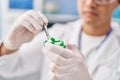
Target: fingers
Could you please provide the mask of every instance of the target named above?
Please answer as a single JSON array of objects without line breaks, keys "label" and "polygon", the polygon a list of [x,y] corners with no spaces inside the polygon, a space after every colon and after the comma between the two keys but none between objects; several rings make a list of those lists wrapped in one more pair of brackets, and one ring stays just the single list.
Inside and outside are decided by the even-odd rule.
[{"label": "fingers", "polygon": [[58,65],[63,65],[64,63],[62,62],[66,59],[54,53],[49,51],[48,49],[44,47],[43,50],[44,53],[50,58],[52,62],[54,62]]},{"label": "fingers", "polygon": [[40,14],[40,12],[36,11],[29,11],[27,12],[18,19],[21,19],[16,22],[17,24],[18,22],[17,26],[19,23],[20,26],[24,26],[26,29],[35,34],[41,31],[42,30],[44,25],[47,24],[48,24],[48,20],[47,19],[44,15]]},{"label": "fingers", "polygon": [[41,31],[43,29],[41,28],[42,29],[37,29],[33,26],[38,24],[35,23],[34,25],[32,24],[30,23],[32,22],[24,21],[22,24],[21,29],[22,27],[22,26],[26,28],[27,30],[31,32],[35,35]]},{"label": "fingers", "polygon": [[23,16],[26,17],[25,21],[22,23],[24,27],[36,35],[36,34],[42,30],[43,26],[44,25],[40,25],[35,19],[30,16],[26,15]]},{"label": "fingers", "polygon": [[86,60],[82,57],[84,57],[77,48],[76,46],[72,45],[68,45],[68,47],[67,47],[68,49],[65,49],[57,45],[48,44],[47,43],[43,49],[43,51],[46,55],[50,56],[49,57],[52,61],[50,72],[50,76],[52,79],[53,80],[75,80],[73,79],[77,80],[81,79],[82,80],[89,80],[90,77],[89,74],[85,61]]},{"label": "fingers", "polygon": [[48,20],[47,19],[43,14],[38,11],[34,12],[36,11],[28,11],[27,14],[36,20],[39,24],[43,26],[44,24],[48,24]]},{"label": "fingers", "polygon": [[25,21],[21,24],[25,27],[27,27],[25,28],[32,32],[34,32],[35,28],[31,25],[33,24],[28,23],[30,22]]},{"label": "fingers", "polygon": [[85,58],[84,60],[83,56],[77,48],[76,46],[72,45],[68,45],[68,47],[67,47],[68,49],[65,49],[57,45],[47,44],[46,45],[43,49],[43,51],[46,55],[50,56],[49,57],[52,61],[50,72],[52,80],[75,80],[73,79],[77,80],[81,79],[84,80],[88,80],[89,76],[89,73],[87,67],[85,63]]},{"label": "fingers", "polygon": [[68,65],[74,63],[76,63],[78,60],[79,62],[80,63],[85,61],[84,55],[83,57],[82,53],[80,53],[80,52],[77,48],[77,47],[73,45],[69,45],[69,48],[70,50],[62,48],[62,47],[55,45],[49,44],[45,44],[47,45],[43,48],[43,52],[48,56],[49,56],[50,59],[55,63],[59,65],[65,65],[63,66]]},{"label": "fingers", "polygon": [[82,63],[83,60],[84,59],[79,56],[77,56],[70,58],[66,59],[66,58],[61,56],[56,53],[49,51],[47,48],[43,48],[43,51],[52,61],[53,62],[58,65],[61,66],[66,66],[70,65],[74,63]]},{"label": "fingers", "polygon": [[[55,73],[51,71],[49,72],[49,75],[51,77],[51,80],[71,80],[72,79],[66,78],[71,76],[71,73],[63,74],[62,75],[56,74]],[[73,80],[73,79],[72,80]]]},{"label": "fingers", "polygon": [[[64,66],[60,66],[54,63],[53,65],[52,63],[51,70],[53,79],[57,78],[61,80],[61,78],[64,78],[62,80],[64,79],[67,80],[72,80],[76,77],[79,77],[79,78],[79,79],[83,76],[81,75],[84,75],[88,76],[88,71],[86,66],[83,62],[79,63],[78,62],[74,63],[70,65]],[[82,80],[86,80],[88,79],[84,79]],[[80,77],[79,76],[82,76]],[[70,79],[70,77],[71,77],[71,78]],[[65,79],[65,78],[66,78],[67,79]]]},{"label": "fingers", "polygon": [[47,55],[52,61],[53,62],[57,60],[59,58],[57,57],[61,57],[60,56],[50,51],[46,48],[44,46],[43,51],[43,53]]},{"label": "fingers", "polygon": [[46,44],[45,48],[49,51],[47,52],[52,52],[64,58],[72,58],[74,56],[72,52],[70,50],[66,49],[63,48],[57,45],[47,44]]},{"label": "fingers", "polygon": [[[38,13],[41,17],[41,18],[45,24],[48,24],[48,20],[44,15],[39,12]],[[39,17],[39,19],[40,19],[40,18]]]},{"label": "fingers", "polygon": [[77,56],[81,56],[79,57],[84,58],[83,54],[81,53],[75,45],[72,45],[68,44],[67,47],[69,49],[65,49],[57,45],[46,44],[45,48],[50,52],[52,52],[59,55],[60,56],[66,58],[71,58]]},{"label": "fingers", "polygon": [[53,72],[58,75],[63,75],[71,73],[77,70],[79,70],[74,66],[77,66],[77,63],[72,63],[74,64],[64,66],[60,66],[54,63],[51,63],[50,67],[52,72]]},{"label": "fingers", "polygon": [[26,15],[25,16],[27,17],[26,21],[30,23],[31,23],[32,26],[37,30],[42,29],[42,26],[44,25],[41,24],[36,20],[30,16]]}]

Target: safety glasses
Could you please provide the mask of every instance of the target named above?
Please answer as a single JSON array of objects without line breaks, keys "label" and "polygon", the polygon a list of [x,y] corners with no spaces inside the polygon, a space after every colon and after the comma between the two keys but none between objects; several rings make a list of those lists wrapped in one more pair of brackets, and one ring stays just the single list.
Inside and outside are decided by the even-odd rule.
[{"label": "safety glasses", "polygon": [[[106,5],[111,4],[117,0],[94,0],[95,3],[101,5]],[[89,0],[87,0],[81,0],[81,2],[85,2]]]}]

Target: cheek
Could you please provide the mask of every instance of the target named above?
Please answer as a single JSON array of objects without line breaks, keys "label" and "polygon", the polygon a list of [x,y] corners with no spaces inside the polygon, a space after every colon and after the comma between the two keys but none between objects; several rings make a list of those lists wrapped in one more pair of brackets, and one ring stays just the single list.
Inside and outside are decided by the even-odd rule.
[{"label": "cheek", "polygon": [[106,14],[107,10],[108,9],[102,8],[100,8],[99,11],[99,17],[101,18],[105,18],[107,15],[106,16],[107,12]]},{"label": "cheek", "polygon": [[106,19],[111,18],[113,10],[109,9],[111,8],[107,8],[103,7],[105,8],[100,9],[100,14],[99,14],[101,19]]},{"label": "cheek", "polygon": [[101,17],[106,18],[111,18],[113,13],[115,9],[118,5],[118,4],[117,0],[114,4],[109,4],[111,5],[104,6],[100,8],[101,14],[102,14]]},{"label": "cheek", "polygon": [[82,3],[78,0],[77,6],[78,12],[81,16],[82,15],[83,7],[84,7]]}]

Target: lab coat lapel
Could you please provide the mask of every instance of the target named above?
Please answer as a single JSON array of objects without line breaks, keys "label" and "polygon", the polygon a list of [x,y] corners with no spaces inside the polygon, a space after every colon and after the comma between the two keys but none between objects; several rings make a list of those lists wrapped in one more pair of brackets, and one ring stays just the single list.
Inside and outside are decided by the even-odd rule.
[{"label": "lab coat lapel", "polygon": [[78,22],[71,27],[74,29],[71,29],[71,32],[68,32],[70,37],[68,41],[70,44],[75,44],[78,48],[79,43],[78,45],[78,40],[80,32],[82,27],[82,23],[80,22]]},{"label": "lab coat lapel", "polygon": [[[105,42],[103,45],[103,47],[102,45],[98,53],[98,54],[102,54],[100,57],[106,58],[104,57],[111,55],[111,52],[113,52],[120,46],[119,42],[115,34],[114,35],[114,31]],[[99,57],[98,60],[100,60]],[[115,53],[113,53],[113,54],[114,54]],[[107,56],[104,56],[105,55]]]},{"label": "lab coat lapel", "polygon": [[89,60],[88,65],[90,73],[93,75],[97,70],[101,64],[103,64],[110,56],[114,55],[114,53],[118,48],[119,46],[120,48],[120,46],[119,42],[115,34],[114,33],[113,31],[112,33],[104,43],[99,49],[100,50],[96,50],[93,54],[95,55],[89,58],[92,58],[90,59]]}]

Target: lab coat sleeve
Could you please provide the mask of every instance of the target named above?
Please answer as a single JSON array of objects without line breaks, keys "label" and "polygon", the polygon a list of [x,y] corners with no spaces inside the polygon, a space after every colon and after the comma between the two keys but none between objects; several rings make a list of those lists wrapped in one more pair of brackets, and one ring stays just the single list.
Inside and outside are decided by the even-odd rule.
[{"label": "lab coat sleeve", "polygon": [[42,44],[43,36],[38,36],[40,35],[36,36],[30,43],[27,43],[21,46],[18,51],[15,52],[10,54],[11,55],[7,55],[0,57],[0,76],[4,77],[5,78],[10,78],[23,76],[39,71],[40,73],[40,70],[42,62],[42,46],[43,48]]},{"label": "lab coat sleeve", "polygon": [[[12,72],[14,69],[14,67],[18,61],[18,55],[16,51],[15,53],[13,53],[10,55],[8,55],[0,57],[0,76],[8,76],[6,75],[12,73]],[[0,44],[1,46],[2,41]]]},{"label": "lab coat sleeve", "polygon": [[[0,76],[7,76],[7,74],[11,73],[14,70],[14,67],[18,61],[18,54],[16,54],[17,52],[10,55],[2,56],[2,57],[0,57]],[[6,73],[8,73],[6,74]],[[1,44],[0,44],[1,45]]]}]

